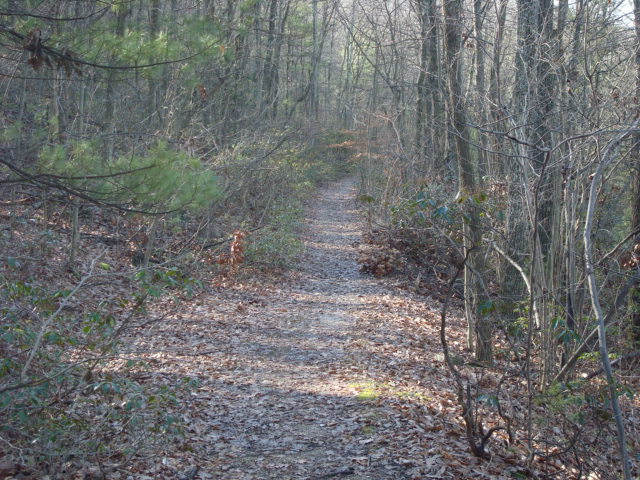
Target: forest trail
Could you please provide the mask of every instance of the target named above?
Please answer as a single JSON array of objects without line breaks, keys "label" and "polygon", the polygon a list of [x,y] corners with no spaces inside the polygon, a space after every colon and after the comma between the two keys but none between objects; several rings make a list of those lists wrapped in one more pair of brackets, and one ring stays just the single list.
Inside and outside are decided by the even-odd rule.
[{"label": "forest trail", "polygon": [[[323,190],[309,209],[305,256],[294,279],[275,283],[237,281],[196,300],[186,310],[146,331],[143,345],[154,365],[156,380],[176,384],[186,375],[198,382],[180,401],[189,408],[182,415],[187,439],[179,452],[168,445],[164,459],[153,467],[141,469],[151,478],[250,479],[322,479],[326,478],[373,479],[462,478],[446,466],[456,462],[450,447],[434,439],[443,436],[448,416],[457,412],[442,363],[437,361],[437,313],[412,294],[385,286],[384,281],[358,273],[357,248],[361,232],[355,208],[355,180],[347,178]],[[461,432],[446,437],[457,441]],[[460,454],[466,456],[464,444],[460,443]],[[437,403],[431,396],[435,391],[439,397]]]}]

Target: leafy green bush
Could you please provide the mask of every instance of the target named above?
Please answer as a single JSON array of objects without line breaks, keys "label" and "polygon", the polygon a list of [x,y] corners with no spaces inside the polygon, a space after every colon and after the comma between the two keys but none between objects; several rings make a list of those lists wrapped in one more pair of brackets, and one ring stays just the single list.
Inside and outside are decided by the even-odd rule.
[{"label": "leafy green bush", "polygon": [[91,197],[102,201],[119,202],[149,211],[175,211],[186,210],[197,211],[208,206],[212,201],[220,198],[221,194],[215,174],[203,165],[200,160],[183,152],[170,149],[165,142],[159,142],[148,150],[145,155],[122,155],[110,163],[102,157],[99,146],[94,142],[87,141],[45,147],[40,153],[39,170],[48,173],[68,178],[64,181],[74,188],[88,193]]}]

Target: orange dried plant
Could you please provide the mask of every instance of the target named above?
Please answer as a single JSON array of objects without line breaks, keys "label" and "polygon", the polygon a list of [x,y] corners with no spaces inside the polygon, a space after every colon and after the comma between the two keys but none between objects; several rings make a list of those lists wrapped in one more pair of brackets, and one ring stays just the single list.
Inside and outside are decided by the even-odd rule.
[{"label": "orange dried plant", "polygon": [[244,254],[245,250],[245,239],[249,234],[249,232],[245,230],[237,230],[233,232],[233,239],[230,246],[230,253],[220,255],[214,262],[223,265],[230,265],[231,269],[231,272],[236,272],[238,268],[245,260]]}]

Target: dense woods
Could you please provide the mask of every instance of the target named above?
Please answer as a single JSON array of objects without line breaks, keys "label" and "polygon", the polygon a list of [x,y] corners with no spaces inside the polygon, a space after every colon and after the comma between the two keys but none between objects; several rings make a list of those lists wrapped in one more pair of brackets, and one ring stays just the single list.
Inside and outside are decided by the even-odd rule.
[{"label": "dense woods", "polygon": [[[188,378],[176,386],[137,383],[134,373],[144,369],[126,350],[131,336],[150,321],[162,321],[157,305],[189,302],[212,276],[232,277],[244,266],[266,276],[294,266],[302,251],[299,222],[317,187],[348,174],[358,176],[358,201],[368,228],[363,269],[378,276],[405,275],[416,292],[439,309],[442,347],[470,455],[489,460],[499,444],[519,451],[520,478],[635,478],[639,471],[638,375],[640,337],[640,0],[103,0],[1,0],[0,5],[0,214],[2,218],[0,269],[0,478],[7,465],[19,465],[35,477],[64,478],[71,458],[123,461],[181,434],[174,391],[194,388]],[[448,321],[460,308],[467,324],[466,345],[449,345]],[[556,472],[537,477],[537,465],[558,459]]]}]

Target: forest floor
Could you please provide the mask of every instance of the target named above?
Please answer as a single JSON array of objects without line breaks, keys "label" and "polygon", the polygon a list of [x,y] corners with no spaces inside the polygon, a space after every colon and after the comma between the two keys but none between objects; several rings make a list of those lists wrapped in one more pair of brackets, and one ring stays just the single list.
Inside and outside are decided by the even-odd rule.
[{"label": "forest floor", "polygon": [[[390,281],[359,273],[356,251],[363,231],[355,207],[355,180],[347,178],[323,190],[309,208],[305,235],[306,253],[296,269],[280,277],[239,275],[211,286],[206,293],[182,305],[180,311],[134,335],[131,353],[150,362],[149,381],[175,385],[188,376],[193,387],[178,394],[185,437],[177,443],[168,442],[160,455],[138,456],[128,468],[112,473],[112,478],[130,479],[165,478],[192,479],[414,479],[513,478],[516,467],[501,455],[490,461],[481,461],[470,455],[449,373],[444,365],[439,338],[439,304],[392,285]],[[462,350],[464,326],[459,311],[450,313],[450,340],[452,351]]]}]

